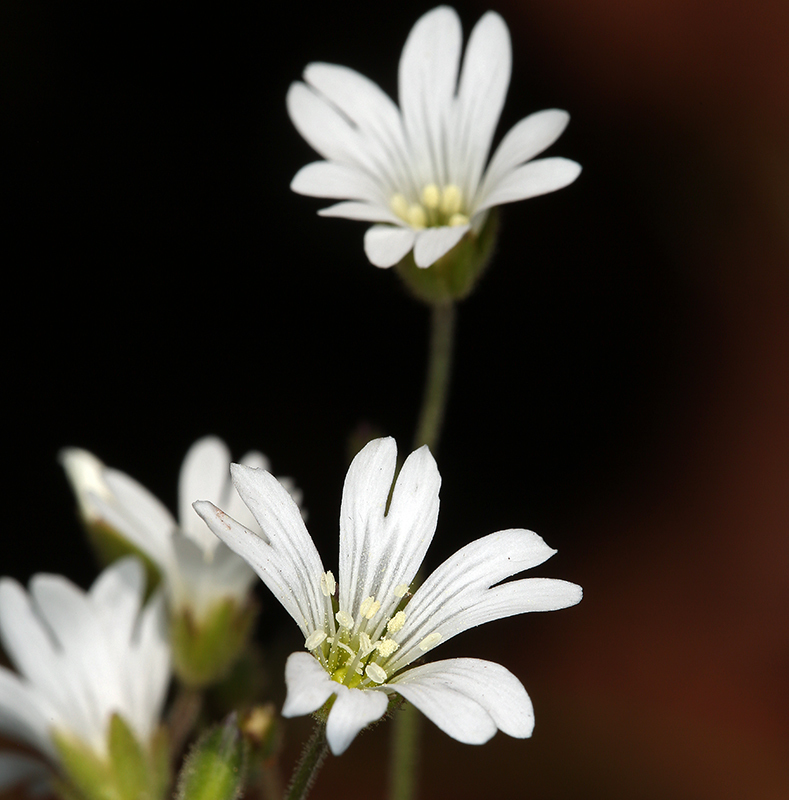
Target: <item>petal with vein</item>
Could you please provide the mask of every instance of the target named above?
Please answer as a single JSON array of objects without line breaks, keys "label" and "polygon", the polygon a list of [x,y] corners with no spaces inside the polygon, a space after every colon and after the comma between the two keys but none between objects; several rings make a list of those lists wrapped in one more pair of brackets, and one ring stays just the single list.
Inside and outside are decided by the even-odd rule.
[{"label": "petal with vein", "polygon": [[325,98],[303,83],[296,82],[290,85],[286,98],[287,109],[293,123],[305,140],[321,155],[328,160],[354,166],[375,174],[376,161],[368,153],[364,136],[349,121],[342,113]]},{"label": "petal with vein", "polygon": [[303,166],[293,178],[290,188],[297,193],[314,197],[335,198],[365,201],[375,204],[383,204],[383,195],[380,185],[369,176],[356,168],[333,162],[319,161]]},{"label": "petal with vein", "polygon": [[[419,644],[429,633],[440,632],[443,641],[470,627],[498,618],[533,610],[542,610],[542,599],[545,592],[544,582],[552,579],[528,579],[490,589],[505,579],[542,563],[555,553],[535,532],[518,529],[494,533],[466,545],[445,561],[425,580],[407,606],[405,625],[397,638],[401,647],[390,665],[390,669],[399,669],[421,655]],[[578,586],[571,590],[558,581],[567,600],[579,601]],[[478,605],[481,613],[474,611]]]},{"label": "petal with vein", "polygon": [[371,80],[347,67],[323,63],[312,63],[305,69],[304,80],[334,104],[362,133],[371,157],[377,165],[376,175],[383,179],[391,195],[396,187],[405,185],[411,174],[400,111],[390,97]]},{"label": "petal with vein", "polygon": [[441,6],[423,15],[413,27],[406,41],[400,60],[398,81],[400,102],[407,139],[411,145],[414,174],[420,188],[429,182],[441,185],[447,183],[445,143],[443,133],[450,122],[455,93],[462,40],[461,24],[457,14],[451,7]]},{"label": "petal with vein", "polygon": [[368,258],[373,265],[382,268],[392,267],[401,261],[413,247],[415,239],[415,232],[409,228],[387,225],[374,225],[367,230],[364,237],[364,249]]},{"label": "petal with vein", "polygon": [[265,471],[234,464],[232,468],[233,479],[237,489],[261,528],[262,535],[255,534],[207,501],[197,501],[193,507],[206,522],[214,533],[234,551],[248,562],[295,620],[305,636],[317,628],[323,628],[322,598],[319,594],[319,580],[324,571],[319,555],[307,531],[296,503],[275,478]]},{"label": "petal with vein", "polygon": [[555,142],[565,129],[569,121],[569,115],[565,110],[549,109],[532,114],[521,120],[507,132],[493,155],[487,169],[479,194],[479,198],[484,198],[490,188],[495,187],[504,176],[518,166],[534,158]]},{"label": "petal with vein", "polygon": [[452,143],[450,180],[461,187],[466,198],[474,197],[504,103],[510,79],[512,62],[510,37],[507,25],[499,14],[490,11],[483,15],[472,31],[466,50],[459,82],[455,120],[449,131]]},{"label": "petal with vein", "polygon": [[361,730],[379,719],[386,711],[388,703],[387,694],[383,691],[353,689],[337,684],[337,698],[331,709],[327,723],[326,736],[330,749],[335,756],[342,754]]},{"label": "petal with vein", "polygon": [[282,715],[287,718],[304,715],[318,710],[337,690],[339,684],[332,680],[324,669],[313,656],[305,652],[297,652],[290,655],[286,662],[285,675],[287,690],[287,695],[282,711]]},{"label": "petal with vein", "polygon": [[418,267],[427,268],[453,248],[463,237],[469,229],[470,225],[462,225],[423,229],[417,233],[414,248],[414,260]]},{"label": "petal with vein", "polygon": [[388,222],[399,227],[404,224],[391,210],[379,203],[375,204],[353,201],[344,201],[320,210],[318,214],[325,217],[337,217],[356,220],[375,222]]},{"label": "petal with vein", "polygon": [[559,157],[553,157],[529,162],[507,173],[495,186],[491,186],[488,195],[483,198],[475,213],[488,208],[533,197],[552,192],[565,187],[573,182],[581,172],[581,166],[572,160]]},{"label": "petal with vein", "polygon": [[430,663],[409,670],[390,681],[389,685],[423,712],[439,727],[454,738],[467,743],[484,743],[498,729],[516,738],[526,738],[531,735],[534,724],[534,716],[531,702],[522,684],[511,672],[499,664],[477,659],[460,658]]}]

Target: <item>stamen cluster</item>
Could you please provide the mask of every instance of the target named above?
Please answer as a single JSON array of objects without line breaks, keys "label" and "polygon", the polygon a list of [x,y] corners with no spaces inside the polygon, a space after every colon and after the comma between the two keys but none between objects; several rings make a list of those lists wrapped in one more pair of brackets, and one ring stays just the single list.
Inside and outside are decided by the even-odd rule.
[{"label": "stamen cluster", "polygon": [[424,186],[419,196],[419,201],[412,202],[402,193],[395,193],[390,200],[391,210],[411,227],[417,229],[447,226],[453,227],[469,224],[469,216],[464,211],[464,198],[461,189],[456,185],[450,183],[443,187],[431,183]]},{"label": "stamen cluster", "polygon": [[[401,647],[396,637],[406,623],[405,605],[410,595],[406,584],[398,585],[384,607],[377,598],[371,595],[362,601],[355,616],[345,609],[338,609],[335,597],[336,582],[332,572],[327,570],[320,578],[321,592],[325,599],[324,629],[315,631],[306,638],[305,646],[323,666],[333,680],[350,688],[364,688],[385,683],[391,676],[389,667],[392,655]],[[425,652],[440,641],[440,634],[437,639],[428,635],[420,646],[421,652]]]}]

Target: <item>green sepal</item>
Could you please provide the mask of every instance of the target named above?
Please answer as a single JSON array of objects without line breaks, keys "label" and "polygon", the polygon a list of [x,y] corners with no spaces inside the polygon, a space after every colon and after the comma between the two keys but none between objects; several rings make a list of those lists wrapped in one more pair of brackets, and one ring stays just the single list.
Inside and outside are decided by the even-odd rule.
[{"label": "green sepal", "polygon": [[415,264],[412,250],[396,265],[395,269],[410,291],[419,299],[431,305],[460,300],[466,297],[471,293],[490,260],[498,233],[498,212],[493,208],[478,235],[469,230],[455,247],[427,268],[420,268]]},{"label": "green sepal", "polygon": [[144,749],[121,716],[114,714],[110,721],[107,744],[108,750],[106,757],[101,756],[83,742],[67,734],[55,732],[53,738],[59,754],[64,774],[58,785],[59,793],[70,800],[161,800],[165,797],[170,780],[168,751],[166,734],[159,730],[152,738],[149,749]]},{"label": "green sepal", "polygon": [[203,735],[193,748],[185,761],[178,780],[177,800],[235,800],[239,797],[244,785],[247,755],[247,745],[238,728],[235,714],[231,714],[222,725],[216,726]]},{"label": "green sepal", "polygon": [[194,688],[203,688],[218,681],[230,670],[245,648],[257,611],[256,605],[250,599],[241,607],[234,599],[226,598],[217,602],[201,620],[196,619],[188,608],[175,609],[171,616],[170,634],[174,671],[183,683]]},{"label": "green sepal", "polygon": [[160,581],[160,572],[158,568],[149,556],[129,541],[118,531],[100,520],[91,520],[83,518],[81,520],[89,542],[99,562],[103,566],[108,565],[123,557],[131,555],[138,557],[144,565],[146,574],[146,597],[150,595],[158,585]]}]

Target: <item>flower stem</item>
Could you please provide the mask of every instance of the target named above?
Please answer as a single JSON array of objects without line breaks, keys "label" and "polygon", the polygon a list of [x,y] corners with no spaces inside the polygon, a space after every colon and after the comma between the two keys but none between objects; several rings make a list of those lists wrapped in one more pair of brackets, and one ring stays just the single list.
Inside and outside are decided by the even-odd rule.
[{"label": "flower stem", "polygon": [[328,746],[325,734],[325,722],[319,722],[311,737],[306,744],[300,760],[292,777],[286,796],[286,800],[301,800],[307,796],[317,776],[319,770],[328,752]]},{"label": "flower stem", "polygon": [[[431,305],[431,327],[427,374],[421,410],[414,442],[415,448],[426,444],[435,454],[440,436],[448,397],[453,351],[456,314],[454,301],[444,301]],[[390,757],[389,800],[411,800],[415,797],[421,724],[421,719],[415,707],[405,702],[394,718]]]},{"label": "flower stem", "polygon": [[416,795],[416,779],[417,775],[421,722],[417,709],[409,703],[405,702],[396,714],[393,720],[394,727],[390,751],[389,800],[412,800]]},{"label": "flower stem", "polygon": [[450,380],[455,324],[455,305],[451,300],[433,304],[431,308],[431,325],[429,358],[423,399],[414,444],[415,449],[426,443],[435,453],[440,435],[446,408]]}]

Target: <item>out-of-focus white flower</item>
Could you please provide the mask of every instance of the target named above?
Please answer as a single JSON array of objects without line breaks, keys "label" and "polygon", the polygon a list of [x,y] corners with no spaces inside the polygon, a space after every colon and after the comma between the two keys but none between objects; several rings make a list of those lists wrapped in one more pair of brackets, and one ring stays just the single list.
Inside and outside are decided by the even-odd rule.
[{"label": "out-of-focus white flower", "polygon": [[[171,642],[175,670],[181,680],[192,686],[208,686],[224,676],[240,655],[247,642],[255,614],[250,592],[254,573],[246,562],[212,534],[190,505],[196,500],[208,497],[231,508],[254,529],[256,522],[234,490],[230,477],[230,454],[224,443],[216,437],[204,437],[191,447],[181,468],[179,484],[179,520],[175,519],[161,502],[139,483],[124,473],[106,466],[89,452],[73,448],[62,451],[61,459],[78,498],[81,515],[96,542],[116,541],[119,536],[151,560],[161,573],[169,601]],[[251,452],[241,460],[251,467],[268,468],[268,460],[259,452]],[[300,501],[300,492],[285,478],[295,499]]]},{"label": "out-of-focus white flower", "polygon": [[[173,611],[187,608],[196,620],[204,619],[215,603],[228,597],[242,604],[246,599],[254,573],[246,563],[215,537],[190,507],[195,500],[209,498],[232,509],[254,528],[254,520],[234,490],[230,478],[230,454],[225,444],[217,437],[204,437],[196,442],[187,453],[180,472],[178,497],[179,517],[177,521],[164,505],[142,485],[125,473],[107,466],[90,452],[76,448],[65,448],[59,456],[78,499],[81,515],[87,524],[102,525],[116,532],[147,556],[161,571]],[[249,452],[241,461],[248,466],[268,469],[268,460],[260,452]],[[299,501],[301,495],[288,479],[283,479]]]},{"label": "out-of-focus white flower", "polygon": [[232,465],[235,486],[264,533],[256,534],[209,502],[197,502],[194,507],[219,537],[246,559],[295,620],[305,638],[306,652],[292,653],[286,665],[287,696],[282,715],[293,716],[314,712],[335,694],[327,723],[327,739],[334,754],[342,753],[361,729],[385,714],[389,693],[398,693],[416,706],[446,733],[462,742],[477,744],[487,741],[499,729],[515,737],[529,737],[533,727],[532,705],[520,681],[500,664],[476,659],[453,659],[411,667],[412,663],[460,632],[489,621],[525,612],[554,610],[573,605],[581,600],[581,588],[565,581],[542,578],[501,581],[543,562],[554,553],[536,533],[524,530],[502,530],[467,545],[437,568],[411,596],[410,588],[434,534],[438,517],[440,476],[434,459],[426,446],[408,456],[392,489],[396,466],[396,447],[393,439],[378,439],[365,446],[352,462],[345,481],[340,518],[339,584],[324,566],[294,502],[274,477],[262,470]]},{"label": "out-of-focus white flower", "polygon": [[[125,558],[105,569],[87,593],[60,575],[38,574],[31,579],[29,593],[13,579],[0,578],[0,640],[17,673],[0,666],[0,733],[33,748],[58,772],[63,769],[64,745],[74,746],[103,761],[109,758],[108,738],[113,715],[117,715],[144,751],[150,746],[158,725],[171,672],[161,593],[142,608],[145,574],[137,558]],[[0,758],[0,786],[43,776],[46,767],[28,756],[5,753]]]},{"label": "out-of-focus white flower", "polygon": [[292,84],[287,95],[287,107],[293,123],[308,143],[326,160],[305,165],[292,180],[291,189],[305,195],[342,200],[319,214],[374,222],[363,240],[368,259],[378,267],[392,267],[413,249],[416,266],[429,267],[458,243],[470,231],[478,235],[492,208],[557,190],[573,182],[581,171],[577,163],[560,157],[531,160],[557,140],[570,119],[567,112],[551,108],[521,119],[505,136],[489,161],[488,156],[511,76],[511,43],[506,23],[495,11],[484,14],[471,33],[461,68],[462,32],[459,17],[453,9],[442,5],[420,17],[408,37],[399,64],[399,107],[373,82],[349,68],[316,62],[305,68],[304,81]]}]

